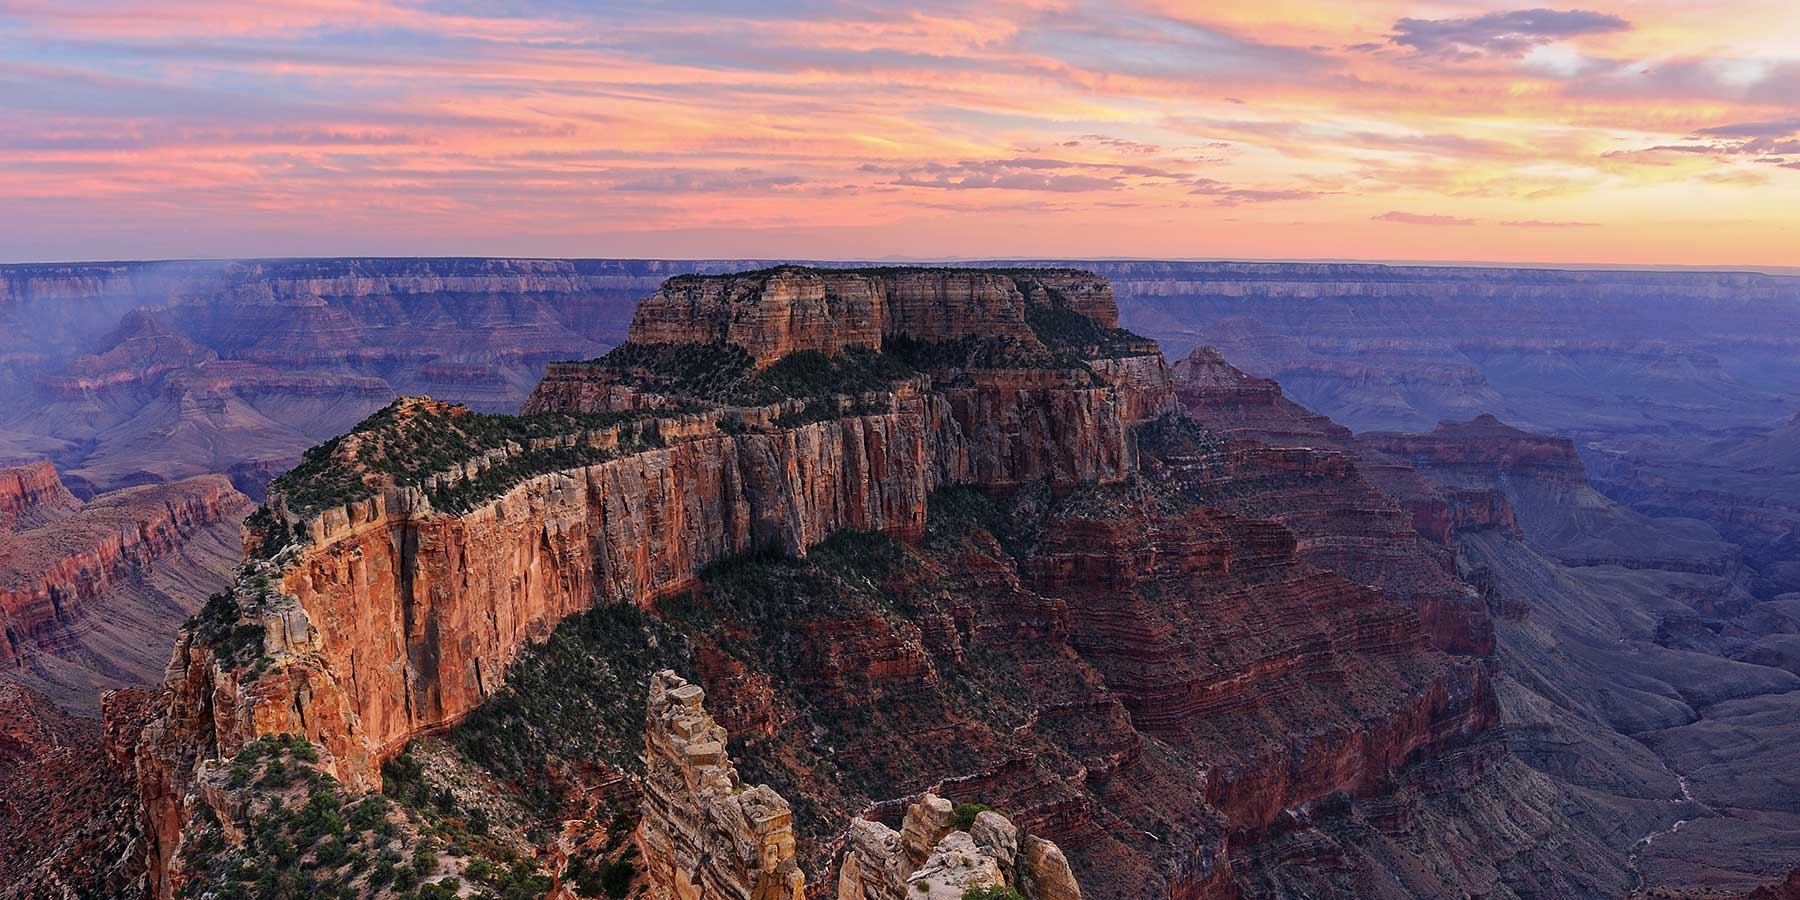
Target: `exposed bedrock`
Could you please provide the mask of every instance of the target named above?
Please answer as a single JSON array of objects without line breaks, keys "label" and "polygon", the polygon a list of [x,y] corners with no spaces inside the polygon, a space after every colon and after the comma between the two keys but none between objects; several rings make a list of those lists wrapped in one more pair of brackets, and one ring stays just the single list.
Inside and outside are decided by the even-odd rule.
[{"label": "exposed bedrock", "polygon": [[791,812],[786,801],[765,785],[744,785],[725,750],[726,733],[703,708],[704,691],[668,670],[652,675],[647,712],[642,811],[637,836],[646,863],[650,896],[655,900],[805,900],[805,876],[796,861]]},{"label": "exposed bedrock", "polygon": [[[503,689],[516,658],[567,618],[598,603],[635,605],[686,637],[719,719],[707,715],[698,688],[661,675],[652,687],[643,854],[670,896],[791,897],[802,864],[821,886],[844,881],[834,862],[855,858],[849,882],[871,899],[901,883],[918,896],[991,875],[1039,900],[1066,900],[1078,873],[1089,896],[1203,898],[1369,888],[1391,869],[1410,873],[1390,897],[1543,891],[1595,896],[1618,880],[1617,861],[1587,834],[1569,838],[1588,875],[1554,867],[1538,845],[1559,829],[1575,831],[1553,784],[1522,766],[1498,740],[1492,626],[1483,595],[1456,579],[1452,551],[1418,534],[1416,517],[1373,483],[1408,478],[1400,461],[1376,477],[1330,422],[1283,419],[1278,389],[1194,363],[1181,378],[1114,329],[1104,282],[1053,273],[859,273],[833,288],[834,274],[787,271],[672,281],[640,311],[642,345],[551,373],[521,418],[486,417],[422,399],[393,404],[277,481],[245,534],[250,561],[231,593],[196,617],[172,656],[162,715],[145,730],[136,758],[153,895],[170,897],[180,884],[184,825],[207,801],[192,787],[255,737],[292,732],[319,744],[320,767],[356,790],[377,787],[382,763],[415,738],[451,727]],[[1008,810],[944,833],[901,821],[887,806],[928,792]],[[834,534],[895,558],[834,576],[805,568]],[[786,578],[733,602],[706,572],[732,558]],[[727,734],[753,744],[756,767],[787,799],[740,784],[722,750]],[[847,816],[873,805],[859,849],[845,858],[828,843]],[[1317,882],[1277,874],[1308,854],[1343,862]],[[686,362],[749,359],[721,379]],[[1417,872],[1443,850],[1473,857],[1443,871]],[[1476,813],[1449,839],[1467,788]],[[1284,429],[1291,438],[1270,445],[1254,433]]]},{"label": "exposed bedrock", "polygon": [[952,341],[963,338],[1009,338],[1035,342],[1027,307],[1048,305],[1054,297],[1104,329],[1116,328],[1119,316],[1109,283],[1096,275],[1072,270],[971,270],[915,268],[834,271],[783,267],[731,276],[681,276],[666,281],[660,290],[639,304],[629,335],[633,343],[731,343],[744,349],[760,367],[797,351],[813,350],[830,354],[848,346],[881,350],[885,338],[901,337],[924,341]]},{"label": "exposed bedrock", "polygon": [[[146,650],[174,631],[206,590],[224,584],[220,566],[211,549],[222,532],[232,532],[251,504],[221,475],[113,491],[80,505],[62,489],[48,465],[26,470],[26,474],[50,479],[31,504],[20,508],[19,530],[0,536],[0,664],[7,672],[73,706],[93,709],[98,688],[151,683],[162,665],[162,650]],[[23,476],[16,483],[32,484]]]},{"label": "exposed bedrock", "polygon": [[0,468],[0,535],[46,524],[65,518],[79,508],[80,503],[61,482],[52,464],[47,461],[25,465]]}]

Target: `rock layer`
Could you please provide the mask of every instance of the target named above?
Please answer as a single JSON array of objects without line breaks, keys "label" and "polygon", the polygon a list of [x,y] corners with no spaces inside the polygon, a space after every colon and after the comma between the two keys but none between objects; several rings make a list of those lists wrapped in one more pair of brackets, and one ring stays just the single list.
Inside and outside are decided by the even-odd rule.
[{"label": "rock layer", "polygon": [[[193,559],[183,553],[216,541],[220,530],[233,531],[251,504],[222,476],[206,476],[165,485],[152,485],[107,493],[46,523],[0,537],[0,625],[6,638],[0,645],[0,665],[58,695],[58,699],[91,709],[95,699],[90,694],[78,702],[62,695],[88,687],[89,676],[80,676],[69,667],[90,669],[100,685],[148,684],[151,668],[138,658],[163,635],[172,633],[206,591],[183,586],[219,577],[206,550]],[[130,627],[132,636],[111,634],[113,625]],[[164,566],[182,567],[184,571],[162,572]]]},{"label": "rock layer", "polygon": [[[929,493],[946,484],[975,484],[997,488],[1042,481],[1061,486],[1122,481],[1137,465],[1129,414],[1163,407],[1168,393],[1159,359],[1154,365],[1116,363],[1117,385],[1089,370],[984,370],[941,387],[928,380],[899,381],[879,394],[830,399],[839,414],[794,425],[786,417],[823,399],[758,408],[717,408],[657,418],[654,447],[620,452],[601,462],[524,476],[463,514],[434,509],[430,491],[472,480],[524,450],[497,448],[416,485],[379,482],[366,498],[318,510],[295,510],[277,481],[260,527],[247,538],[256,547],[292,530],[305,537],[238,583],[235,603],[244,624],[220,623],[218,634],[260,630],[262,662],[252,672],[200,631],[184,633],[171,664],[169,715],[152,733],[160,746],[144,778],[152,821],[179,822],[183,786],[207,759],[225,757],[262,734],[304,734],[325,748],[325,769],[354,789],[375,786],[381,764],[413,737],[454,724],[483,701],[499,683],[519,649],[598,600],[649,606],[692,585],[703,567],[730,556],[771,549],[797,555],[840,530],[881,531],[904,537],[923,533]],[[1111,311],[1108,295],[1086,282],[1049,275],[1061,299]],[[462,413],[440,404],[408,400],[381,414],[395,420],[424,415],[451,422]],[[616,445],[618,437],[597,432],[533,438],[533,446]],[[149,828],[165,868],[180,830]],[[919,302],[975,309],[987,300],[939,294]],[[357,460],[355,434],[336,451],[347,466]]]},{"label": "rock layer", "polygon": [[0,535],[43,525],[65,518],[79,508],[80,503],[61,482],[52,464],[47,461],[21,466],[0,468]]},{"label": "rock layer", "polygon": [[[781,857],[824,871],[830,850],[755,836],[780,814],[773,795],[730,789],[722,807],[701,789],[724,778],[720,724],[755,740],[756,769],[792,800],[793,829],[829,838],[846,812],[927,790],[960,800],[983,799],[1015,815],[945,832],[939,806],[891,839],[869,823],[850,883],[876,895],[904,883],[955,893],[988,876],[1067,897],[1077,867],[1097,897],[1230,897],[1237,888],[1273,885],[1274,895],[1405,881],[1383,896],[1512,890],[1597,896],[1621,880],[1606,847],[1573,826],[1556,787],[1518,764],[1496,735],[1492,624],[1481,596],[1453,578],[1454,560],[1360,474],[1357,457],[1330,446],[1273,446],[1223,438],[1169,409],[1176,391],[1165,365],[1127,347],[1119,356],[1047,341],[1031,366],[946,330],[909,349],[917,368],[851,392],[807,384],[804,392],[761,407],[732,405],[703,391],[707,375],[640,383],[603,361],[562,371],[517,430],[427,401],[405,401],[381,421],[432,421],[518,437],[459,444],[449,428],[415,441],[376,423],[320,450],[275,485],[250,534],[253,560],[226,603],[201,616],[171,661],[165,715],[146,729],[137,759],[154,894],[169,897],[181,879],[183,824],[206,802],[192,787],[217,761],[258,734],[300,733],[324,748],[320,765],[354,788],[378,783],[380,764],[407,740],[451,726],[500,688],[518,653],[594,600],[636,605],[684,634],[698,670],[723,694],[720,723],[679,712],[682,743],[653,741],[645,858],[671,895],[765,889],[791,895]],[[860,334],[874,333],[871,321],[818,347],[786,322],[835,313],[822,292],[817,303],[787,291],[743,340],[885,372]],[[1060,290],[1044,289],[1051,320],[1016,280],[1034,340],[1061,333],[1086,339],[1107,320],[1087,316]],[[719,337],[715,308],[762,310],[762,298],[737,297],[730,279],[703,281],[689,333],[645,333],[695,342]],[[735,567],[771,576],[734,597],[705,566],[738,556]],[[848,572],[840,553],[815,546],[836,534],[876,555]],[[433,461],[446,447],[464,447],[429,472],[382,453],[383,442]],[[1546,866],[1549,835],[1568,833],[1556,850],[1582,866]],[[1314,855],[1334,860],[1288,879],[1286,861]],[[968,313],[939,294],[934,329]],[[679,306],[660,300],[644,322],[667,328]],[[836,555],[836,575],[808,567],[807,555]],[[1055,839],[1065,858],[1007,828]],[[662,681],[659,711],[683,688]],[[1038,868],[1029,879],[1016,870],[1022,856]]]},{"label": "rock layer", "polygon": [[643,809],[637,836],[646,863],[650,896],[655,900],[805,900],[805,878],[795,859],[795,844],[787,802],[765,785],[745,786],[725,751],[726,734],[704,709],[704,692],[669,670],[652,677],[647,712]]},{"label": "rock layer", "polygon": [[1037,339],[1027,319],[1028,305],[1048,306],[1052,297],[1105,329],[1117,328],[1117,311],[1108,282],[1089,273],[1069,270],[1008,271],[939,269],[827,270],[782,267],[732,276],[680,276],[638,305],[629,336],[635,343],[729,343],[743,348],[762,367],[795,352],[810,350],[832,354],[847,346],[881,350],[885,338],[901,337],[930,341],[952,341],[964,338],[1010,338],[1035,344]]}]

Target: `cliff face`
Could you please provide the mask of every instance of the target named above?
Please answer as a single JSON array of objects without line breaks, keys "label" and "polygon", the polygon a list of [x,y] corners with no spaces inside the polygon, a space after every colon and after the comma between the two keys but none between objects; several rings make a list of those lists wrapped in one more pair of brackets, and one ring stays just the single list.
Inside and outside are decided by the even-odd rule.
[{"label": "cliff face", "polygon": [[[599,600],[644,606],[688,588],[701,568],[724,557],[770,547],[795,554],[840,529],[922,531],[926,496],[942,475],[935,462],[944,454],[956,458],[955,445],[940,449],[928,402],[915,396],[888,414],[815,423],[786,432],[727,436],[700,420],[709,436],[675,440],[678,423],[664,423],[669,446],[594,465],[532,477],[463,516],[434,514],[418,492],[396,491],[320,517],[316,543],[279,574],[279,591],[298,600],[269,646],[299,664],[265,679],[256,694],[244,697],[233,728],[220,732],[226,748],[264,733],[303,733],[331,749],[338,777],[354,787],[374,785],[379,764],[410,737],[455,722],[487,697],[522,644],[543,638],[560,619]],[[342,698],[343,711],[309,713],[322,697]]]},{"label": "cliff face", "polygon": [[67,516],[79,508],[80,503],[64,486],[49,461],[21,466],[0,468],[0,535],[51,523]]},{"label": "cliff face", "polygon": [[952,341],[965,338],[1008,338],[1035,343],[1036,337],[1027,317],[1029,307],[1049,306],[1053,298],[1105,329],[1117,328],[1117,309],[1107,280],[1084,272],[1047,270],[1005,271],[930,269],[839,271],[784,267],[729,277],[686,276],[674,278],[639,305],[629,336],[635,343],[729,343],[744,348],[758,366],[766,366],[791,353],[809,350],[831,354],[846,346],[880,350],[884,339],[898,337],[932,341]]},{"label": "cliff face", "polygon": [[[0,536],[0,621],[6,640],[0,647],[0,663],[14,676],[78,707],[91,708],[98,688],[151,683],[162,668],[163,654],[153,648],[161,636],[171,634],[208,588],[188,589],[194,585],[223,585],[223,572],[236,562],[228,557],[217,559],[210,549],[224,533],[232,533],[250,505],[222,476],[208,476],[175,483],[132,488],[104,494],[46,523]],[[53,482],[55,471],[43,469]]]},{"label": "cliff face", "polygon": [[1512,516],[1500,495],[1450,490],[1421,476],[1410,464],[1380,452],[1336,424],[1289,401],[1277,383],[1240,372],[1210,348],[1201,348],[1173,367],[1175,394],[1189,416],[1215,434],[1229,438],[1224,454],[1209,450],[1179,465],[1192,467],[1227,509],[1276,519],[1297,534],[1299,553],[1312,563],[1383,590],[1415,607],[1439,647],[1459,653],[1491,654],[1494,647],[1492,625],[1480,599],[1455,576],[1449,540],[1456,529],[1505,523]]},{"label": "cliff face", "polygon": [[1463,516],[1479,516],[1492,504],[1481,499],[1483,495],[1502,494],[1518,528],[1533,545],[1564,562],[1575,565],[1614,565],[1729,576],[1743,567],[1741,551],[1721,540],[1717,531],[1697,521],[1653,518],[1622,508],[1590,487],[1584,467],[1570,439],[1530,434],[1485,415],[1468,422],[1445,422],[1426,434],[1367,433],[1358,437],[1362,444],[1409,463],[1447,487],[1450,495],[1471,497]]},{"label": "cliff face", "polygon": [[1421,434],[1366,433],[1360,439],[1378,449],[1403,457],[1413,458],[1436,469],[1466,467],[1484,472],[1502,472],[1537,478],[1585,482],[1586,473],[1570,439],[1533,434],[1506,425],[1492,415],[1485,414],[1467,422],[1441,422],[1433,432]]},{"label": "cliff face", "polygon": [[[1136,465],[1127,413],[1157,409],[1168,392],[1160,366],[1113,359],[1102,373],[1075,361],[1067,370],[995,369],[958,373],[948,385],[918,374],[895,378],[853,395],[814,392],[766,406],[735,406],[684,394],[656,401],[651,412],[536,400],[520,434],[444,471],[401,478],[365,455],[383,451],[399,467],[435,450],[398,450],[400,442],[471,434],[487,420],[440,404],[409,400],[381,413],[326,457],[271,486],[271,501],[246,540],[269,560],[237,586],[231,618],[184,634],[172,665],[170,714],[155,733],[164,745],[145,778],[155,821],[179,821],[181,786],[209,758],[226,757],[261,734],[300,733],[326,749],[326,769],[354,789],[377,785],[379,766],[411,738],[455,723],[489,696],[522,646],[545,637],[561,619],[600,600],[645,606],[692,587],[705,565],[768,547],[796,555],[843,529],[916,537],[924,531],[927,496],[940,485],[1117,482]],[[226,650],[217,635],[259,632],[261,661],[249,671]],[[317,502],[323,484],[342,484],[357,499]],[[178,830],[152,828],[165,859],[175,848]],[[471,489],[486,493],[464,511],[439,509]],[[936,304],[977,305],[982,298],[933,296]],[[1079,302],[1093,304],[1095,290],[1069,286]],[[617,375],[597,365],[594,383],[610,383]]]},{"label": "cliff face", "polygon": [[[447,729],[468,752],[561,729],[535,714],[613,725],[584,711],[606,692],[558,685],[602,658],[620,702],[648,680],[649,762],[562,758],[556,745],[523,763],[565,785],[625,785],[642,764],[644,862],[668,895],[792,896],[786,862],[869,896],[998,882],[1063,900],[1080,871],[1089,896],[1200,898],[1382,889],[1395,898],[1504,889],[1600,897],[1620,881],[1610,850],[1574,826],[1554,786],[1507,754],[1496,733],[1492,624],[1480,595],[1454,578],[1451,552],[1416,535],[1410,515],[1369,483],[1351,449],[1261,444],[1248,435],[1287,413],[1269,387],[1195,362],[1175,385],[1163,360],[1113,322],[1107,295],[1090,280],[1056,273],[777,273],[672,281],[644,308],[640,341],[547,378],[521,417],[490,417],[431,401],[401,401],[312,452],[276,483],[245,533],[251,564],[181,635],[159,718],[146,729],[136,757],[153,896],[170,897],[192,871],[190,838],[229,759],[261,735],[298,734],[318,745],[318,767],[354,790],[374,788],[403,746]],[[896,805],[926,793],[1008,811],[949,832],[899,820]],[[698,691],[630,667],[669,657],[706,680],[717,721],[707,717]],[[737,790],[719,745],[742,741],[738,762],[780,794]],[[1177,400],[1239,423],[1232,438],[1174,410]],[[856,813],[863,841],[843,860],[832,840]],[[1540,847],[1557,833],[1580,866],[1555,865]],[[543,708],[517,692],[524,671],[554,696]],[[637,648],[568,647],[569,622],[580,634]],[[1332,861],[1290,880],[1286,861],[1311,856]],[[601,628],[600,610],[629,610],[642,621]],[[1345,440],[1328,421],[1284,426]],[[999,824],[1057,843],[1054,854]]]}]

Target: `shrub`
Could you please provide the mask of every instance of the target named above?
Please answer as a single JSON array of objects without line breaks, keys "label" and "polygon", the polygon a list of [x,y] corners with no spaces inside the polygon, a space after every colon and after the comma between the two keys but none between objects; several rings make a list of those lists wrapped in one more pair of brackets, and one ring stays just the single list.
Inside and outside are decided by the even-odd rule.
[{"label": "shrub", "polygon": [[968,888],[962,895],[962,900],[1025,900],[1018,890],[1010,886],[1001,885]]},{"label": "shrub", "polygon": [[629,891],[632,880],[635,874],[635,866],[628,860],[620,859],[605,864],[599,871],[599,882],[601,888],[609,898],[624,898]]},{"label": "shrub", "polygon": [[980,803],[966,802],[956,804],[953,811],[953,823],[958,830],[967,831],[972,825],[979,814],[990,810],[992,808]]}]

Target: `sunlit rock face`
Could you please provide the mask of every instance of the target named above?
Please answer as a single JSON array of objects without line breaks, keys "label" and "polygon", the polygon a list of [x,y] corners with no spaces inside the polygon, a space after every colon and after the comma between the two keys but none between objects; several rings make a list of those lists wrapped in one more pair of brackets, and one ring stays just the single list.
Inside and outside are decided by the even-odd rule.
[{"label": "sunlit rock face", "polygon": [[[228,598],[202,611],[176,648],[159,718],[146,728],[136,757],[153,894],[176,891],[197,775],[260,735],[301,734],[321,747],[319,767],[356,790],[377,787],[382,764],[410,741],[456,726],[505,687],[518,659],[573,615],[600,603],[635,609],[675,630],[718,706],[709,716],[698,688],[658,674],[652,682],[641,844],[660,896],[794,896],[800,870],[843,891],[957,897],[972,886],[1011,886],[1034,898],[1304,896],[1376,886],[1389,868],[1409,873],[1393,897],[1425,897],[1515,883],[1541,892],[1600,897],[1621,879],[1610,850],[1583,833],[1561,850],[1584,867],[1528,866],[1528,878],[1500,870],[1571,824],[1555,788],[1507,754],[1497,735],[1491,623],[1481,597],[1454,577],[1448,549],[1418,534],[1407,510],[1372,487],[1349,451],[1221,437],[1197,411],[1276,401],[1205,395],[1208,379],[1190,366],[1188,396],[1155,349],[1116,327],[1103,281],[1060,272],[778,271],[670,281],[643,307],[629,343],[602,358],[552,370],[519,417],[495,417],[420,398],[393,403],[277,480],[245,531],[249,563]],[[886,815],[896,799],[930,794],[1004,808],[945,831],[941,803],[914,799],[918,815]],[[852,573],[808,568],[838,540],[887,554]],[[770,577],[735,606],[718,599],[722,561]],[[755,741],[738,760],[781,789],[744,788],[722,751],[727,737]],[[1288,874],[1293,858],[1331,858]]]}]

